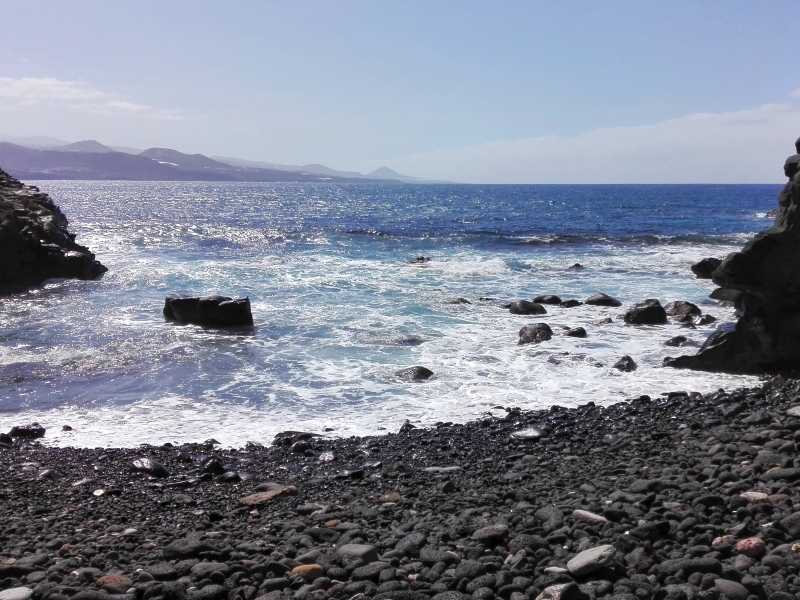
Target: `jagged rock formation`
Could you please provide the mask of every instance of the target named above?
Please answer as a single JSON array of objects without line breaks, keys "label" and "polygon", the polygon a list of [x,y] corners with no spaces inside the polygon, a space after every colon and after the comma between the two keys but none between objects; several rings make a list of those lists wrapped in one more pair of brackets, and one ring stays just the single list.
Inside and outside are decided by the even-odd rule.
[{"label": "jagged rock formation", "polygon": [[665,366],[734,373],[755,374],[800,370],[800,155],[795,155],[786,160],[784,171],[789,180],[779,195],[779,206],[773,227],[757,235],[739,252],[730,254],[712,274],[712,281],[720,287],[711,294],[712,298],[734,302],[739,319],[735,326],[724,325],[711,335],[696,355],[665,359]]},{"label": "jagged rock formation", "polygon": [[27,186],[0,170],[0,292],[20,291],[51,278],[75,278],[87,280],[96,278],[107,270],[87,248],[75,243],[75,235],[68,231],[66,217],[47,195],[32,186]]}]

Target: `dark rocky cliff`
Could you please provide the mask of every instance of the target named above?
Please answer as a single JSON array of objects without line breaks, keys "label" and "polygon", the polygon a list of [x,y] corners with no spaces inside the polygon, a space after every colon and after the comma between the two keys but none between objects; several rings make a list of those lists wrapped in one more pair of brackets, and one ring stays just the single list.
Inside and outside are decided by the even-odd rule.
[{"label": "dark rocky cliff", "polygon": [[739,319],[735,326],[723,326],[710,336],[697,355],[665,359],[665,366],[734,373],[755,374],[775,372],[800,371],[800,185],[799,154],[788,158],[783,169],[789,179],[778,198],[779,205],[773,227],[755,236],[741,251],[730,254],[712,274],[712,280],[720,287],[711,294],[712,299],[734,301]]},{"label": "dark rocky cliff", "polygon": [[51,278],[75,278],[88,280],[96,278],[107,270],[87,248],[75,243],[75,235],[69,232],[67,218],[46,194],[31,186],[27,186],[0,170],[0,292],[5,293],[22,290]]}]

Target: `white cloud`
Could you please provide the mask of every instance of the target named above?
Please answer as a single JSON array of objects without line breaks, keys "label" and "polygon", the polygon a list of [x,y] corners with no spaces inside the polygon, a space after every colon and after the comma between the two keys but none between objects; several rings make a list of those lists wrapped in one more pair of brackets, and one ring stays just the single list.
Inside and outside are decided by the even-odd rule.
[{"label": "white cloud", "polygon": [[160,109],[147,105],[134,103],[120,99],[118,95],[93,88],[83,82],[63,80],[51,77],[43,78],[24,77],[18,78],[0,77],[0,108],[21,108],[40,105],[62,106],[79,111],[112,116],[123,115],[135,115],[152,118],[174,120],[183,118],[180,111]]},{"label": "white cloud", "polygon": [[[481,183],[742,183],[781,182],[783,178],[782,164],[786,156],[793,153],[793,144],[800,131],[800,111],[787,104],[772,104],[735,112],[695,114],[650,125],[597,129],[573,137],[549,136],[485,144],[416,154],[385,161],[386,165],[400,172],[424,178]],[[375,162],[361,167],[368,168],[383,164]]]},{"label": "white cloud", "polygon": [[798,89],[796,90],[790,94],[791,96],[792,97],[796,98],[800,98],[800,89]]}]

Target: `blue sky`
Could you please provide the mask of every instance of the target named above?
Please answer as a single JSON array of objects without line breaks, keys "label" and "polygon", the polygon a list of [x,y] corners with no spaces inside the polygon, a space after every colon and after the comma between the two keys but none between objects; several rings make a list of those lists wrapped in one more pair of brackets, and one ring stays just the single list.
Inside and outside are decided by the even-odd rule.
[{"label": "blue sky", "polygon": [[0,134],[14,136],[47,135],[69,140],[98,139],[104,143],[145,148],[154,146],[288,164],[322,163],[338,169],[370,170],[384,164],[416,176],[475,182],[732,181],[781,181],[781,165],[800,132],[800,21],[786,3],[760,2],[403,2],[166,2],[49,2],[0,0],[5,28],[0,44]]}]

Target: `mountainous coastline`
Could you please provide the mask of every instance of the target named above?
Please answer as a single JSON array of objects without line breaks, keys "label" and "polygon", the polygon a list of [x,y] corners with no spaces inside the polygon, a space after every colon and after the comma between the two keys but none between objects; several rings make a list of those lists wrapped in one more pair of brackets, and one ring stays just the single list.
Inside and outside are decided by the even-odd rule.
[{"label": "mountainous coastline", "polygon": [[13,176],[22,179],[177,181],[321,182],[367,182],[371,181],[427,183],[420,179],[403,175],[384,166],[366,175],[358,172],[339,171],[317,164],[294,166],[225,157],[210,157],[200,154],[188,154],[170,149],[157,147],[141,150],[134,148],[107,146],[95,140],[86,140],[70,143],[54,138],[37,136],[32,138],[3,138],[9,141],[0,141],[0,164]]}]

